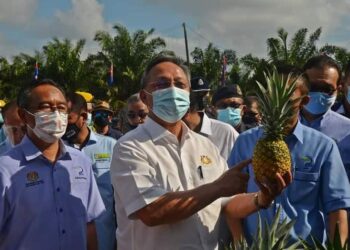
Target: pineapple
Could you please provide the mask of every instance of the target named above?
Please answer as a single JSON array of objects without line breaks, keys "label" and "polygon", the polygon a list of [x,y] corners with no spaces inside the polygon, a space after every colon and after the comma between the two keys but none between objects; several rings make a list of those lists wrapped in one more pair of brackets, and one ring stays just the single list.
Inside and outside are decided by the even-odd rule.
[{"label": "pineapple", "polygon": [[257,143],[254,150],[252,161],[255,176],[258,181],[263,181],[262,176],[274,181],[276,173],[284,174],[290,170],[291,164],[291,159],[288,147],[284,141],[285,134],[285,130],[290,118],[294,115],[293,105],[296,100],[292,101],[291,99],[296,87],[296,83],[297,77],[293,77],[289,74],[288,77],[279,74],[275,68],[271,73],[265,74],[266,88],[258,82],[258,90],[255,92],[259,101],[260,111],[262,115],[262,124],[264,128],[264,135]]}]

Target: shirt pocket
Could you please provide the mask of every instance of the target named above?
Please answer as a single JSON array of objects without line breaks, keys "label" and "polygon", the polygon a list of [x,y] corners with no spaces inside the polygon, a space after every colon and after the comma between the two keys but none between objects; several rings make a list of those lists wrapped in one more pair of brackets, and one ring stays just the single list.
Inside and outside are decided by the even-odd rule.
[{"label": "shirt pocket", "polygon": [[317,203],[315,203],[318,198],[318,185],[320,174],[321,173],[315,172],[309,172],[295,171],[293,180],[289,190],[290,197],[290,201],[293,203],[303,202],[303,204],[315,205]]}]

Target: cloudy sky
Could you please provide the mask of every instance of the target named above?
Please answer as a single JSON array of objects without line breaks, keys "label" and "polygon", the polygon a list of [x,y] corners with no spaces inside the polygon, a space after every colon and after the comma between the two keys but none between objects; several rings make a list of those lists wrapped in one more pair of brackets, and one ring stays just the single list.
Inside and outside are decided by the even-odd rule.
[{"label": "cloudy sky", "polygon": [[185,0],[43,0],[0,0],[0,55],[9,58],[18,53],[22,52],[33,54],[33,50],[40,50],[43,45],[53,37],[64,38],[75,40],[83,38],[87,41],[83,56],[98,51],[98,46],[93,40],[94,35],[97,30],[106,30],[113,33],[112,25],[119,23],[131,30],[156,28],[156,34],[165,39],[169,49],[175,50],[180,56],[184,56],[185,50],[183,36],[182,23],[187,22],[190,52],[195,46],[206,47],[209,41],[221,49],[234,49],[241,55],[252,53],[259,56],[266,56],[266,38],[276,35],[276,30],[280,27],[284,27],[291,35],[300,28],[305,27],[312,31],[319,27],[323,27],[320,44],[330,43],[350,49],[350,0]]}]

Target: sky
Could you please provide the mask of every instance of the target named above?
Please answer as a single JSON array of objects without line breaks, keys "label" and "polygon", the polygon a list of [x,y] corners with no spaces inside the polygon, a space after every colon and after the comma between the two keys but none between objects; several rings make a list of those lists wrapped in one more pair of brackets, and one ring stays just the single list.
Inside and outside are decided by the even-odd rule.
[{"label": "sky", "polygon": [[54,37],[72,39],[70,40],[86,39],[86,45],[82,56],[99,51],[99,46],[93,39],[96,31],[104,30],[114,34],[113,25],[118,24],[124,25],[131,32],[141,29],[148,30],[155,27],[155,35],[165,39],[168,49],[173,50],[181,57],[185,57],[185,45],[183,35],[182,23],[186,23],[189,43],[189,50],[192,51],[196,46],[204,48],[211,42],[220,49],[233,49],[241,56],[250,53],[257,56],[266,57],[266,38],[276,36],[278,28],[283,27],[292,36],[299,28],[308,28],[310,33],[322,26],[322,33],[319,45],[330,44],[341,46],[350,50],[350,0],[184,0],[0,0],[0,55],[9,59],[21,52],[33,54]]}]

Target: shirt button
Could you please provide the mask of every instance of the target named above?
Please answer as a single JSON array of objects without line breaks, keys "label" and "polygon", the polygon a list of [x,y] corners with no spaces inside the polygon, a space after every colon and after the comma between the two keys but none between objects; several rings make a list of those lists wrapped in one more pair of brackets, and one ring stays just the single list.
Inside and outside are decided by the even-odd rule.
[{"label": "shirt button", "polygon": [[63,234],[67,233],[66,232],[63,228],[62,233]]},{"label": "shirt button", "polygon": [[58,192],[60,192],[60,188],[58,186],[56,190]]},{"label": "shirt button", "polygon": [[59,212],[63,212],[63,209],[61,208],[60,207]]}]

